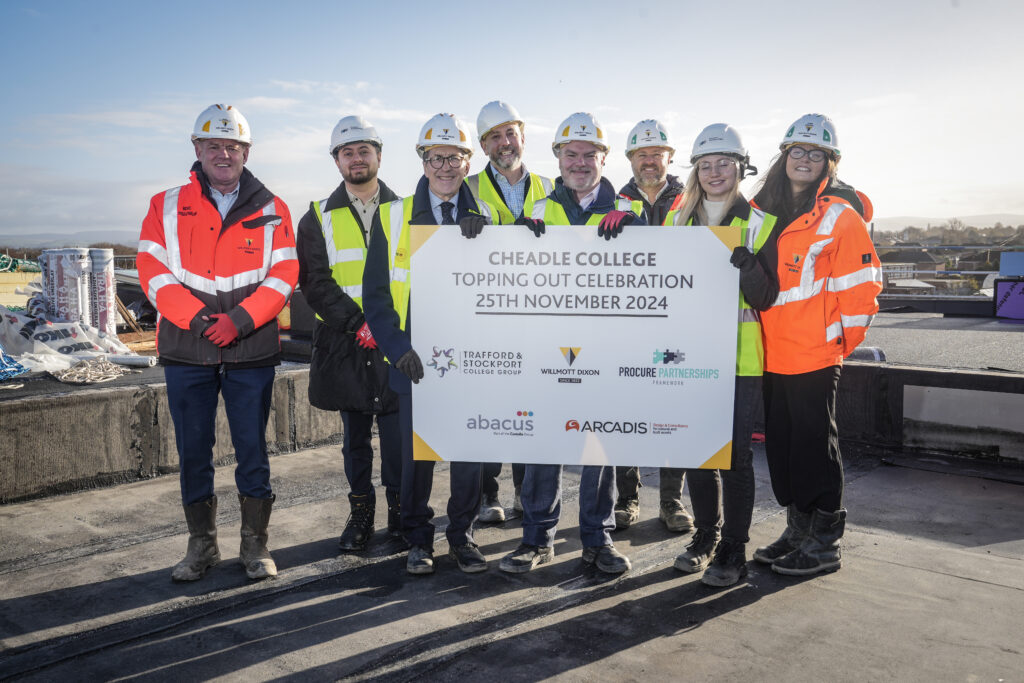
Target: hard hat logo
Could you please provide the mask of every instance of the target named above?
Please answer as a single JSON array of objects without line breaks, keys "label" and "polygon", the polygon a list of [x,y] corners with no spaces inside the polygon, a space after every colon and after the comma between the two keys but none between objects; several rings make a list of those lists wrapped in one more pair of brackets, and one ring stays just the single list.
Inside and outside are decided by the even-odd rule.
[{"label": "hard hat logo", "polygon": [[814,125],[812,122],[809,122],[805,124],[805,128],[808,133],[812,130]]}]

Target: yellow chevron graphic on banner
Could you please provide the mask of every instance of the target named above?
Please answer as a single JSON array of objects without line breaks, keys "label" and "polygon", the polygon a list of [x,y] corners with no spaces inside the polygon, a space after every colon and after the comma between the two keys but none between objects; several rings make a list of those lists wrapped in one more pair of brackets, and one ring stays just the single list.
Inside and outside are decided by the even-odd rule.
[{"label": "yellow chevron graphic on banner", "polygon": [[414,253],[438,230],[440,226],[410,226],[411,231],[410,236],[410,259]]},{"label": "yellow chevron graphic on banner", "polygon": [[414,460],[442,462],[443,460],[414,430],[413,435],[413,442]]},{"label": "yellow chevron graphic on banner", "polygon": [[708,229],[728,248],[730,252],[742,244],[741,237],[742,228],[738,226],[708,226]]},{"label": "yellow chevron graphic on banner", "polygon": [[702,469],[731,469],[731,459],[732,441],[730,440],[709,459],[699,467]]}]

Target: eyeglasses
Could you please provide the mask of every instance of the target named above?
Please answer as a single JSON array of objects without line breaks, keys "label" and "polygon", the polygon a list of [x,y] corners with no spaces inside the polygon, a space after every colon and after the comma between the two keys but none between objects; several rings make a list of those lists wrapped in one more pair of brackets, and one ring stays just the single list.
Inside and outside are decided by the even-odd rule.
[{"label": "eyeglasses", "polygon": [[825,151],[818,149],[807,150],[797,146],[795,146],[788,149],[789,157],[793,159],[800,159],[806,156],[810,161],[815,163],[823,161],[827,156]]},{"label": "eyeglasses", "polygon": [[458,168],[464,163],[464,157],[458,154],[454,154],[449,156],[434,156],[425,160],[433,169],[441,169],[445,165],[446,161],[451,168]]},{"label": "eyeglasses", "polygon": [[721,173],[730,167],[735,165],[736,161],[729,159],[720,159],[712,165],[712,161],[701,161],[697,167],[699,173],[707,173],[711,172],[713,167]]}]

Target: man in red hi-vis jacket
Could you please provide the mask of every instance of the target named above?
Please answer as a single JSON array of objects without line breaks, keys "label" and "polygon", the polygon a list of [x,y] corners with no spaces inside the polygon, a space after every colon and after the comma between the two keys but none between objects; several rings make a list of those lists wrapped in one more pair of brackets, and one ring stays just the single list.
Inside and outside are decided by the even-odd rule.
[{"label": "man in red hi-vis jacket", "polygon": [[188,183],[155,195],[142,226],[137,263],[141,287],[158,311],[157,349],[165,372],[169,409],[173,420],[179,459],[182,500],[189,533],[187,556],[172,569],[173,581],[194,581],[221,559],[216,539],[217,498],[214,494],[213,452],[218,394],[223,396],[237,463],[235,475],[241,510],[240,560],[251,580],[275,576],[278,572],[267,548],[267,528],[274,498],[270,485],[265,435],[270,409],[274,375],[281,351],[276,319],[296,285],[299,270],[291,218],[287,206],[245,168],[252,141],[248,122],[237,109],[218,103],[201,112],[191,136],[197,158]]}]

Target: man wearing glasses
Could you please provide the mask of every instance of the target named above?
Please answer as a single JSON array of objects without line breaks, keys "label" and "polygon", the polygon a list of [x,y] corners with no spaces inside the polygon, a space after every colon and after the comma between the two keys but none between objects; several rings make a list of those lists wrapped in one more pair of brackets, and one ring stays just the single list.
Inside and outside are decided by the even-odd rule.
[{"label": "man wearing glasses", "polygon": [[[468,177],[466,182],[474,196],[496,206],[504,224],[511,223],[525,215],[529,216],[535,203],[548,195],[554,188],[550,179],[528,172],[522,161],[523,147],[525,140],[525,125],[517,110],[503,101],[492,101],[483,106],[478,116],[477,129],[480,144],[490,163],[478,174]],[[502,463],[483,463],[482,499],[479,516],[481,522],[498,523],[505,521],[505,512],[498,499],[499,486],[497,479],[502,469]],[[521,514],[521,489],[525,468],[524,464],[512,464],[514,492],[513,511]]]},{"label": "man wearing glasses", "polygon": [[235,477],[241,512],[240,560],[250,580],[276,576],[277,570],[266,545],[268,522],[275,497],[271,489],[265,436],[280,345],[276,318],[294,289],[299,270],[289,208],[245,168],[252,140],[248,122],[236,108],[218,104],[207,108],[197,119],[192,136],[197,162],[192,166],[190,182],[154,196],[142,226],[137,263],[141,287],[160,314],[157,333],[160,362],[164,366],[169,409],[175,429],[183,507],[189,532],[186,557],[171,570],[174,581],[195,581],[220,560],[216,526],[217,498],[214,494],[213,452],[218,394],[223,395],[236,461]]},{"label": "man wearing glasses", "polygon": [[[402,453],[401,518],[403,532],[411,547],[407,559],[407,571],[412,574],[429,574],[434,571],[432,510],[429,505],[434,465],[431,461],[413,461],[411,384],[423,378],[423,364],[411,345],[410,274],[410,225],[461,225],[464,231],[501,221],[496,208],[474,198],[464,182],[473,150],[467,126],[454,115],[442,113],[431,118],[422,128],[416,150],[422,160],[424,174],[411,197],[381,205],[374,219],[363,277],[363,303],[365,316],[375,341],[390,362],[389,382],[398,395]],[[453,461],[450,466],[449,524],[446,531],[450,556],[463,572],[484,572],[489,566],[473,540],[472,527],[477,518],[481,495],[481,464]]]}]

